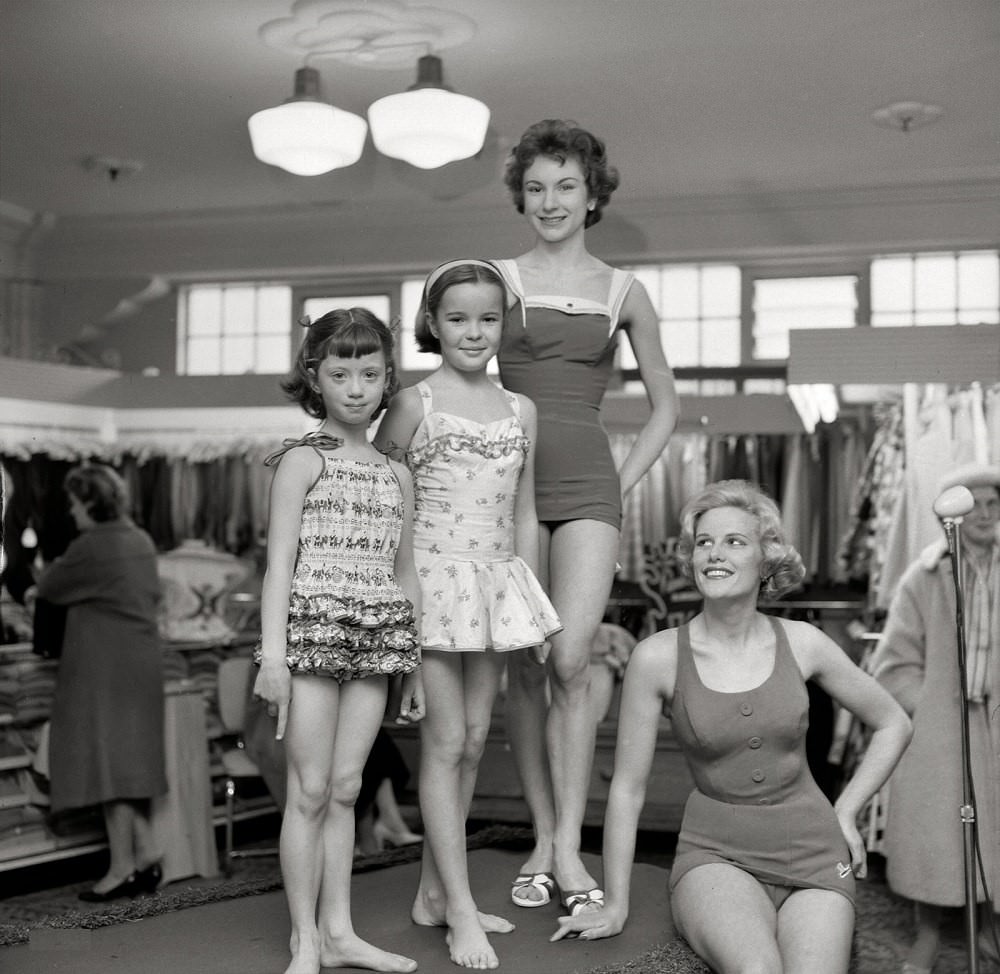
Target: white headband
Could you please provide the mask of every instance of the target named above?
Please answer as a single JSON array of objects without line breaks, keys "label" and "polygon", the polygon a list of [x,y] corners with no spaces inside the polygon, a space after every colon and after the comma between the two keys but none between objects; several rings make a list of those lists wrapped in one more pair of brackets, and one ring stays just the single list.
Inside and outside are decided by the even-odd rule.
[{"label": "white headband", "polygon": [[499,280],[504,290],[507,309],[512,307],[517,300],[516,295],[511,290],[497,265],[487,260],[476,258],[465,258],[447,261],[439,265],[431,271],[426,280],[423,290],[422,306],[426,307],[426,302],[429,291],[433,284],[447,271],[460,266],[475,266],[484,268],[493,272]]}]

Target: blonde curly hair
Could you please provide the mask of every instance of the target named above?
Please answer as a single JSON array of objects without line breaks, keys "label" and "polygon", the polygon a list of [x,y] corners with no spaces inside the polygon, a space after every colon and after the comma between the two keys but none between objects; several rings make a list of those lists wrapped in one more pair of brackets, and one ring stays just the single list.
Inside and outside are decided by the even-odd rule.
[{"label": "blonde curly hair", "polygon": [[760,595],[770,598],[778,598],[800,587],[806,573],[802,560],[796,549],[785,541],[779,509],[773,500],[757,485],[744,480],[715,481],[685,503],[680,515],[681,532],[677,547],[678,564],[686,578],[693,579],[692,562],[695,534],[699,520],[708,511],[719,508],[730,507],[745,511],[754,516],[758,522],[762,555]]}]

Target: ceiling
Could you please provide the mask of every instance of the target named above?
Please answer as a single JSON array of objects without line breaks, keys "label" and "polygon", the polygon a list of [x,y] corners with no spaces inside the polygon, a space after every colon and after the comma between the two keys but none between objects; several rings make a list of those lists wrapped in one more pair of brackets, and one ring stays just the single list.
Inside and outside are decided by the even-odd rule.
[{"label": "ceiling", "polygon": [[[293,0],[2,0],[0,18],[0,200],[25,210],[67,217],[299,206],[348,200],[418,210],[451,199],[491,205],[507,199],[499,177],[505,152],[529,123],[545,117],[572,117],[604,138],[623,178],[618,198],[638,202],[666,197],[729,195],[1000,180],[1000,4],[995,0],[592,0],[358,0],[353,5],[383,13],[430,5],[472,18],[475,34],[441,51],[446,81],[456,90],[485,100],[492,110],[491,136],[481,157],[427,173],[378,155],[369,142],[358,165],[317,177],[296,177],[254,160],[245,124],[249,114],[288,98],[301,57],[262,42],[257,28],[291,12]],[[416,66],[369,68],[327,57],[310,62],[320,70],[325,99],[361,115],[374,99],[412,84]],[[871,112],[897,100],[928,102],[944,108],[938,122],[907,133],[873,125]],[[142,170],[110,179],[106,169],[85,164],[93,156],[140,162]],[[317,0],[300,0],[306,13]]]}]

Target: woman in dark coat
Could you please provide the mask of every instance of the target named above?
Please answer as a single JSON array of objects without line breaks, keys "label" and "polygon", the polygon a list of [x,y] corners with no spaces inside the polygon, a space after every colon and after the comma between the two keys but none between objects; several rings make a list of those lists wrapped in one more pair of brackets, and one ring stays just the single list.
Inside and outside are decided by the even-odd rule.
[{"label": "woman in dark coat", "polygon": [[40,574],[36,595],[69,608],[51,720],[50,757],[52,811],[102,804],[110,851],[109,872],[80,897],[87,901],[101,901],[154,890],[161,879],[160,858],[150,825],[150,799],[167,792],[163,728],[164,703],[162,657],[157,628],[157,605],[160,593],[155,548],[150,538],[126,516],[127,496],[124,482],[110,467],[90,463],[69,471],[64,484],[80,536]]}]

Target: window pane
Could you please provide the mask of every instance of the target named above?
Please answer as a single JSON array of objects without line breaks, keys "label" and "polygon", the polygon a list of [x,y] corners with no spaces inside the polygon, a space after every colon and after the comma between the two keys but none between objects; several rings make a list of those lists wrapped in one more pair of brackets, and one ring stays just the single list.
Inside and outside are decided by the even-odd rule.
[{"label": "window pane", "polygon": [[958,319],[958,324],[995,324],[1000,323],[1000,311],[996,308],[992,309],[978,309],[959,312]]},{"label": "window pane", "polygon": [[424,278],[406,280],[402,282],[400,307],[401,325],[397,343],[400,368],[405,369],[416,369],[423,370],[435,367],[438,361],[437,357],[428,353],[421,352],[416,348],[414,334],[415,321],[418,313],[423,290]]},{"label": "window pane", "polygon": [[957,299],[956,274],[955,258],[951,255],[919,255],[916,259],[914,268],[915,280],[915,305],[918,309],[945,308],[955,308]]},{"label": "window pane", "polygon": [[883,312],[877,313],[873,311],[871,318],[871,325],[878,327],[889,327],[910,326],[913,322],[913,317],[911,312]]},{"label": "window pane", "polygon": [[741,276],[739,268],[732,266],[707,266],[702,268],[701,297],[701,314],[705,317],[722,317],[739,316],[740,300]]},{"label": "window pane", "polygon": [[261,374],[274,373],[284,373],[288,371],[291,365],[291,355],[290,338],[287,334],[280,336],[262,336],[257,339],[254,371]]},{"label": "window pane", "polygon": [[778,379],[749,378],[743,382],[743,392],[750,394],[779,394],[785,391],[786,384],[784,380]]},{"label": "window pane", "polygon": [[617,367],[621,370],[630,370],[637,369],[638,365],[633,352],[630,342],[623,332],[619,331],[617,341]]},{"label": "window pane", "polygon": [[291,288],[286,286],[266,286],[257,289],[257,308],[256,318],[259,333],[273,333],[288,336],[290,332],[289,324],[291,320]]},{"label": "window pane", "polygon": [[702,341],[701,364],[707,366],[739,366],[741,357],[740,336],[740,323],[739,318],[707,320],[702,323]]},{"label": "window pane", "polygon": [[365,308],[384,322],[389,323],[391,306],[389,296],[385,294],[368,294],[366,295],[338,295],[326,297],[311,297],[304,300],[303,305],[303,312],[314,320],[333,310],[341,308],[361,307]]},{"label": "window pane", "polygon": [[221,344],[222,366],[222,374],[242,374],[253,371],[255,363],[254,354],[254,337],[240,337],[227,337],[223,339]]},{"label": "window pane", "polygon": [[663,305],[662,314],[664,318],[696,318],[699,314],[699,271],[697,267],[674,267],[663,270]]},{"label": "window pane", "polygon": [[958,300],[960,308],[989,308],[996,309],[1000,304],[1000,263],[996,253],[963,253],[958,256]]},{"label": "window pane", "polygon": [[223,292],[223,307],[222,330],[225,335],[252,335],[255,330],[255,289],[251,287],[227,287]]},{"label": "window pane", "polygon": [[220,348],[219,341],[214,338],[192,338],[187,342],[187,374],[221,374],[220,365]]},{"label": "window pane", "polygon": [[193,336],[211,334],[219,334],[221,330],[221,296],[219,288],[201,288],[195,287],[188,290],[187,311],[187,334]]},{"label": "window pane", "polygon": [[907,311],[912,308],[913,294],[913,267],[911,258],[883,258],[874,260],[871,265],[871,299],[873,318],[876,312],[890,312]]},{"label": "window pane", "polygon": [[754,282],[753,357],[757,359],[784,359],[788,357],[788,332],[792,329],[842,327],[851,327],[855,324],[857,301],[857,278],[853,275],[803,278],[759,279]]},{"label": "window pane", "polygon": [[694,367],[702,364],[700,344],[699,324],[697,320],[673,320],[666,323],[663,332],[664,338],[663,342],[667,359],[672,367]]}]

